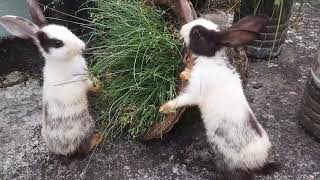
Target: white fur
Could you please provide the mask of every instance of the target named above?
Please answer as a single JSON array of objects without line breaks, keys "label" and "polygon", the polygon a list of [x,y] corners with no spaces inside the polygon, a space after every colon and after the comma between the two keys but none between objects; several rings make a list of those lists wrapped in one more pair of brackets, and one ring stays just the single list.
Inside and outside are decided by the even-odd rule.
[{"label": "white fur", "polygon": [[[22,38],[28,37],[34,39],[45,60],[45,66],[43,70],[44,77],[43,92],[43,111],[42,134],[49,150],[57,154],[67,155],[75,152],[81,145],[84,149],[88,142],[95,130],[94,122],[89,113],[88,108],[87,93],[92,84],[87,75],[87,65],[82,53],[85,48],[85,43],[65,27],[52,24],[44,26],[40,29],[37,25],[23,18],[14,16],[5,16],[0,18],[0,24],[4,26],[11,33]],[[57,39],[63,41],[63,46],[58,48],[43,49],[38,36],[39,31],[43,31],[49,39]],[[43,16],[39,7],[36,7],[38,2],[28,1],[28,4],[33,15]]]},{"label": "white fur", "polygon": [[[56,99],[63,101],[67,106],[69,103],[73,103],[78,100],[82,100],[86,102],[86,94],[88,89],[92,84],[90,80],[88,80],[87,73],[87,65],[85,60],[81,53],[85,46],[84,42],[81,40],[65,27],[57,25],[48,25],[41,30],[46,33],[50,38],[55,38],[63,41],[64,46],[60,48],[51,48],[48,53],[42,50],[41,46],[39,46],[45,59],[45,66],[43,71],[44,75],[43,99],[49,102]],[[67,109],[71,113],[75,113],[76,109]],[[85,107],[79,107],[79,110],[81,110]],[[56,111],[57,115],[60,114]]]},{"label": "white fur", "polygon": [[219,26],[210,21],[209,21],[205,19],[199,18],[199,19],[192,21],[184,25],[180,31],[181,36],[183,37],[185,42],[187,46],[189,46],[190,38],[189,39],[190,32],[192,28],[193,27],[197,25],[202,26],[209,30],[211,30],[220,31]]},{"label": "white fur", "polygon": [[63,47],[59,48],[52,48],[50,49],[50,53],[47,53],[42,50],[43,55],[46,60],[50,61],[54,61],[60,63],[60,61],[64,61],[73,60],[75,56],[79,56],[85,48],[85,43],[81,40],[69,30],[66,27],[53,24],[51,24],[42,28],[41,30],[46,33],[49,38],[55,38],[63,41],[64,45]]},{"label": "white fur", "polygon": [[[88,108],[87,95],[88,88],[93,84],[88,78],[87,73],[87,65],[85,60],[81,53],[85,46],[84,42],[77,37],[65,27],[56,25],[48,25],[41,30],[46,33],[49,38],[55,38],[63,41],[64,46],[60,48],[50,48],[49,53],[46,52],[39,46],[45,59],[45,66],[43,70],[44,77],[43,92],[43,102],[48,104],[49,108],[47,113],[50,115],[50,118],[65,118],[77,115]],[[56,146],[51,142],[47,142],[49,150],[57,154],[67,155],[73,153],[78,147],[81,142],[75,142],[75,138],[83,139],[87,136],[81,124],[73,123],[72,127],[69,131],[65,131],[65,129],[58,129],[52,130],[43,122],[42,134],[45,140],[59,138],[63,137],[63,141],[68,142],[74,142],[67,148],[63,148]],[[63,102],[63,104],[56,104],[56,101]],[[65,122],[66,126],[69,122]]]},{"label": "white fur", "polygon": [[[230,168],[252,169],[262,167],[266,161],[271,144],[265,131],[259,123],[258,125],[262,132],[262,136],[256,135],[238,151],[230,147],[225,137],[217,136],[215,131],[219,128],[227,129],[228,137],[237,143],[245,143],[242,135],[246,133],[254,134],[253,130],[247,123],[249,114],[253,112],[248,103],[244,94],[239,75],[232,69],[228,65],[228,59],[223,48],[212,57],[199,56],[196,60],[191,72],[189,83],[184,91],[177,97],[173,100],[168,102],[169,107],[175,108],[188,105],[198,105],[201,111],[203,120],[206,130],[208,141],[220,152],[224,155],[226,164]],[[211,22],[203,19],[199,19],[187,24],[182,27],[181,34],[187,45],[189,42],[189,35],[192,27],[196,25],[201,25],[208,29],[218,30],[218,26]]]}]

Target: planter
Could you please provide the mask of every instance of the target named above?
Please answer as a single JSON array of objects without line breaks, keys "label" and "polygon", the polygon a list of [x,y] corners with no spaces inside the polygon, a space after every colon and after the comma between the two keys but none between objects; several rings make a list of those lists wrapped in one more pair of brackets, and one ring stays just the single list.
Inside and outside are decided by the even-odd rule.
[{"label": "planter", "polygon": [[[33,74],[39,74],[42,66],[43,62],[42,58],[38,52],[38,49],[30,39],[24,39],[18,38],[13,36],[9,33],[0,25],[0,76],[5,75],[12,71],[17,71],[30,72]],[[2,0],[0,3],[0,16],[9,15],[13,15],[23,17],[31,20],[30,15],[26,7],[27,6],[25,1],[17,0],[9,0],[11,1]],[[1,82],[1,76],[0,79]]]},{"label": "planter", "polygon": [[[20,71],[30,71],[34,74],[39,74],[43,65],[43,61],[41,56],[38,51],[38,49],[30,39],[22,39],[12,36],[6,37],[4,36],[11,35],[0,25],[0,75],[3,75],[15,70]],[[78,0],[39,0],[39,3],[43,5],[40,7],[44,10],[44,14],[49,22],[66,26],[74,33],[86,42],[88,39],[92,40],[92,30],[94,30],[87,20],[90,15],[88,10],[79,10],[88,7],[94,7],[95,3],[94,1]],[[25,1],[17,0],[11,0],[9,1],[0,1],[0,7],[7,7],[1,9],[0,16],[7,15],[11,15],[20,16],[32,20],[26,6],[27,6]],[[92,46],[90,44],[86,46]]]},{"label": "planter", "polygon": [[[25,1],[17,0],[11,0],[9,1],[4,0],[0,1],[0,16],[7,15],[13,15],[23,17],[28,19],[32,19],[31,18],[27,9],[26,8],[26,3]],[[1,25],[0,28],[0,37],[9,35],[9,34]],[[4,7],[6,8],[3,8]]]},{"label": "planter", "polygon": [[300,120],[301,124],[305,127],[306,131],[307,131],[317,139],[320,140],[320,43],[319,43],[317,55],[317,60],[316,58],[311,69],[311,71],[308,77],[308,80],[306,84],[304,95],[304,99],[302,105],[302,117]]},{"label": "planter", "polygon": [[[237,21],[244,16],[256,14],[257,15],[262,15],[269,16],[270,20],[265,29],[260,33],[260,37],[245,47],[248,56],[253,58],[266,59],[270,57],[275,57],[279,55],[282,49],[286,36],[290,21],[291,11],[293,3],[293,0],[283,0],[283,4],[282,8],[274,5],[274,0],[241,0],[240,11],[235,12],[234,21]],[[259,5],[255,4],[261,2]]]},{"label": "planter", "polygon": [[59,24],[68,27],[72,32],[78,36],[80,36],[83,40],[87,39],[87,35],[91,34],[93,33],[89,33],[94,29],[90,23],[89,23],[88,19],[90,19],[90,14],[88,9],[94,7],[95,3],[94,1],[78,0],[39,0],[39,2],[44,11],[43,12],[49,22],[50,23]]}]

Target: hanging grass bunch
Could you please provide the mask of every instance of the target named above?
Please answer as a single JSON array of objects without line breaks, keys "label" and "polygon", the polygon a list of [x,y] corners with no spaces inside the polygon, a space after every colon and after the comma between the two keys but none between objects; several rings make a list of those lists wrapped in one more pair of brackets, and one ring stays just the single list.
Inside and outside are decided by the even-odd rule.
[{"label": "hanging grass bunch", "polygon": [[136,137],[147,131],[154,122],[163,120],[164,116],[158,112],[159,106],[176,95],[176,79],[180,63],[182,43],[179,39],[172,25],[165,19],[163,11],[154,7],[144,5],[142,1],[134,0],[98,0],[98,7],[92,13],[96,28],[97,43],[92,56],[92,63],[90,69],[91,73],[97,77],[102,81],[102,93],[98,101],[102,114],[99,119],[99,124],[107,137],[114,136],[125,130],[132,136]]}]

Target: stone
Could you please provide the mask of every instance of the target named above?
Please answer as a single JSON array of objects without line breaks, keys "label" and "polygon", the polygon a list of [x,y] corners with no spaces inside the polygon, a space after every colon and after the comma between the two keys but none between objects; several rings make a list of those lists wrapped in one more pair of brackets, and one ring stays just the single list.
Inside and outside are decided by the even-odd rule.
[{"label": "stone", "polygon": [[14,71],[12,72],[11,72],[4,77],[3,80],[0,81],[0,88],[4,88],[18,84],[27,80],[27,75],[19,71]]}]

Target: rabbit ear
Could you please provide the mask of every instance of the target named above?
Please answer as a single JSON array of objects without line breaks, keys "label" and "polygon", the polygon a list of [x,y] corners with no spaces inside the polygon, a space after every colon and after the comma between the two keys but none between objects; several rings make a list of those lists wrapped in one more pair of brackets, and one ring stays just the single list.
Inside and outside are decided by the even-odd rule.
[{"label": "rabbit ear", "polygon": [[235,47],[244,45],[258,38],[259,34],[255,32],[243,30],[228,30],[230,31],[226,31],[218,32],[219,39],[217,43],[217,44],[228,47]]},{"label": "rabbit ear", "polygon": [[40,27],[42,27],[48,24],[47,20],[46,20],[40,7],[37,0],[27,0],[27,2],[28,8],[32,18],[33,22],[36,24]]},{"label": "rabbit ear", "polygon": [[264,16],[246,16],[230,27],[225,30],[218,33],[220,38],[218,44],[229,47],[235,47],[244,45],[258,38],[259,37],[259,33],[265,26],[268,21],[268,18]]},{"label": "rabbit ear", "polygon": [[6,30],[12,34],[21,38],[31,38],[29,37],[36,39],[36,33],[40,30],[39,27],[28,20],[24,18],[15,16],[11,16],[7,15],[8,16],[4,16],[0,17],[0,23]]},{"label": "rabbit ear", "polygon": [[264,28],[268,21],[268,18],[265,16],[247,16],[241,19],[236,23],[229,28],[228,29],[244,30],[258,33]]}]

